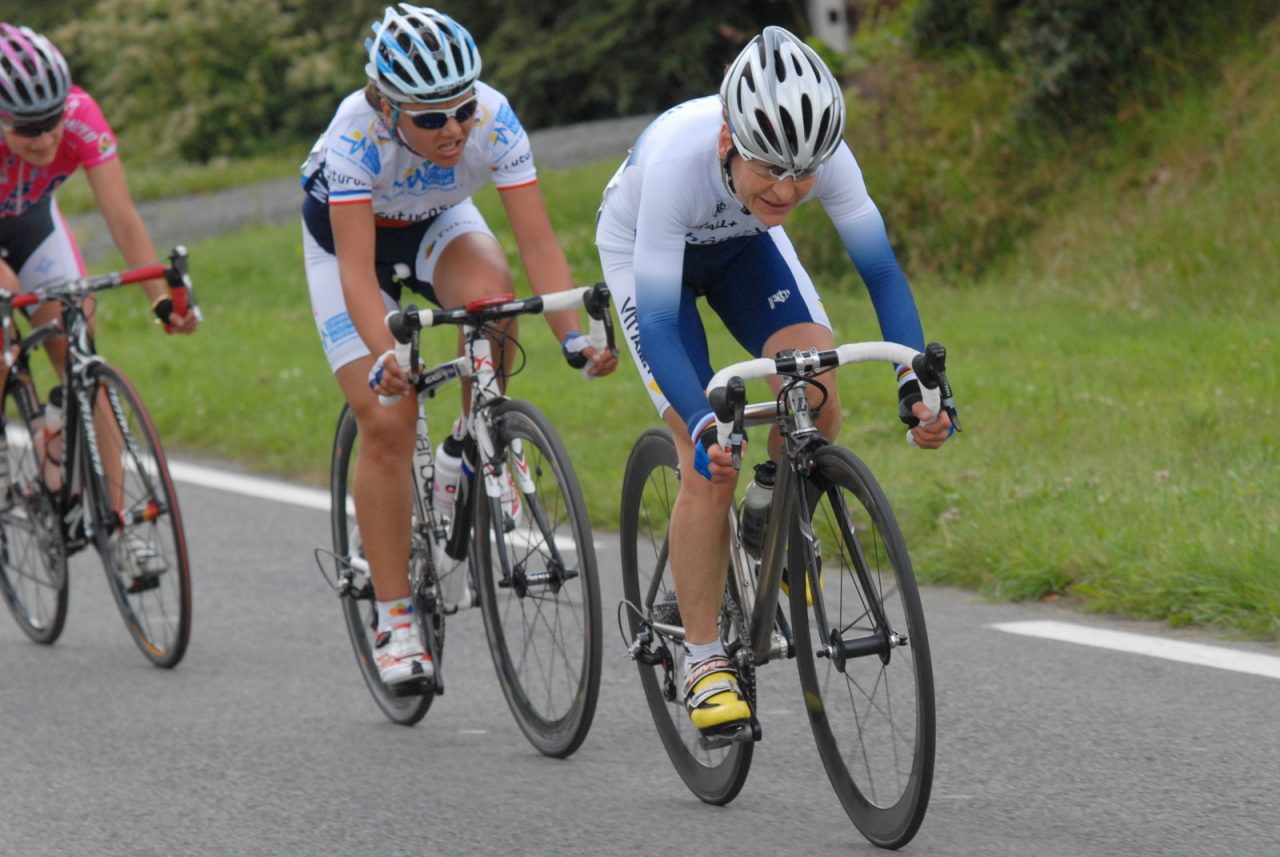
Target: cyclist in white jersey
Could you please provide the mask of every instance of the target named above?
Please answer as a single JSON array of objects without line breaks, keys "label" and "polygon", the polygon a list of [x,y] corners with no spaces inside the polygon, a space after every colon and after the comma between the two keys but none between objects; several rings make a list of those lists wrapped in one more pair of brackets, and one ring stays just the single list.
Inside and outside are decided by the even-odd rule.
[{"label": "cyclist in white jersey", "polygon": [[[469,197],[490,180],[497,186],[533,290],[540,295],[573,287],[569,266],[552,230],[540,190],[527,135],[504,96],[478,80],[481,58],[470,34],[448,16],[434,10],[402,3],[387,7],[366,44],[368,85],[345,99],[303,166],[303,243],[307,279],[316,323],[335,378],[356,416],[363,452],[357,463],[353,489],[359,527],[379,605],[378,667],[388,685],[431,676],[433,668],[413,621],[407,574],[412,502],[410,476],[417,412],[406,374],[393,358],[394,342],[383,321],[405,286],[441,306],[456,306],[478,298],[513,292],[505,253]],[[614,355],[596,352],[575,328],[576,315],[570,311],[546,316],[566,354],[587,356],[590,375],[604,375],[617,366]],[[509,370],[515,350],[494,345]],[[380,406],[377,395],[404,397],[394,407]]]},{"label": "cyclist in white jersey", "polygon": [[[748,44],[727,71],[719,95],[684,102],[663,114],[646,129],[606,189],[597,224],[597,244],[604,272],[645,385],[676,439],[682,479],[669,531],[670,558],[688,651],[684,691],[692,722],[706,735],[735,729],[752,714],[717,632],[728,558],[728,512],[738,477],[730,455],[716,443],[715,420],[703,390],[713,374],[695,301],[703,296],[741,345],[755,357],[785,350],[834,347],[833,330],[812,282],[800,264],[781,225],[798,203],[815,198],[821,202],[869,291],[885,339],[922,350],[924,342],[918,311],[852,152],[843,141],[844,101],[838,82],[814,52],[787,30],[770,26]],[[898,367],[900,414],[920,447],[937,448],[949,437],[950,423],[945,413],[933,422],[910,367]],[[826,437],[835,437],[841,419],[838,391],[831,385],[817,425]],[[769,451],[776,454],[781,441],[775,429]]]}]

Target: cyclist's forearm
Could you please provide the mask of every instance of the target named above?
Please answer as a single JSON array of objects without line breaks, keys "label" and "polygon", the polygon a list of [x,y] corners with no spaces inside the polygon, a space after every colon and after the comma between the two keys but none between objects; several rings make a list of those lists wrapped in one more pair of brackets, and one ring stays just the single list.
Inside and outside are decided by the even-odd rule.
[{"label": "cyclist's forearm", "polygon": [[381,297],[381,291],[373,272],[351,271],[340,265],[340,276],[345,303],[352,323],[360,337],[375,357],[394,348],[395,342],[385,323],[387,311]]},{"label": "cyclist's forearm", "polygon": [[[552,241],[550,247],[534,246],[522,251],[521,256],[534,294],[543,295],[566,290],[574,287],[568,263],[558,244]],[[563,342],[566,335],[580,328],[580,314],[573,309],[544,314],[545,318],[558,342]]]}]

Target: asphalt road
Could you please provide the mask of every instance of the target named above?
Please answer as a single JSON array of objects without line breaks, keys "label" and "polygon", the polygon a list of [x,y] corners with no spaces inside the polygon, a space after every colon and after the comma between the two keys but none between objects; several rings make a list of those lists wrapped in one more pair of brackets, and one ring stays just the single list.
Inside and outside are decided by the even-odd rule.
[{"label": "asphalt road", "polygon": [[[604,684],[595,723],[583,747],[566,762],[540,757],[518,732],[496,684],[477,610],[460,613],[449,624],[449,689],[416,728],[394,727],[375,708],[356,669],[335,600],[311,560],[312,547],[328,543],[326,512],[182,483],[194,571],[195,620],[191,649],[176,671],[148,666],[124,632],[94,556],[75,559],[68,627],[54,647],[32,645],[0,610],[0,855],[465,855],[842,854],[873,854],[845,817],[824,777],[800,704],[794,666],[784,661],[760,671],[763,740],[742,794],[725,809],[701,805],[675,777],[653,730],[637,681],[609,617],[620,596],[615,535],[598,535],[606,604]],[[1048,605],[996,605],[957,590],[924,591],[938,687],[938,754],[933,799],[920,834],[902,853],[943,857],[1178,857],[1280,855],[1280,720],[1280,679],[1003,633],[993,623],[1056,618],[1082,627],[1140,631],[1162,644],[1206,635],[1082,616]],[[1213,642],[1224,650],[1279,656],[1276,647]]]},{"label": "asphalt road", "polygon": [[[202,239],[257,223],[272,224],[299,220],[302,197],[297,177],[289,176],[277,180],[196,196],[137,203],[158,250],[162,252],[178,244],[191,244]],[[622,158],[653,116],[642,116],[598,121],[529,132],[537,166],[546,169],[563,168],[606,158]],[[69,220],[87,264],[93,265],[107,258],[115,248],[100,214],[96,210],[71,216]]]}]

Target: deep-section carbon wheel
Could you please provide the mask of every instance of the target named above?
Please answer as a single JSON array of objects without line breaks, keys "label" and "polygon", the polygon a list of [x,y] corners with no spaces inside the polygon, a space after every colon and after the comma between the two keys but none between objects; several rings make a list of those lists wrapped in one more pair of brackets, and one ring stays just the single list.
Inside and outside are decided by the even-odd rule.
[{"label": "deep-section carbon wheel", "polygon": [[39,407],[28,379],[15,368],[9,379],[0,412],[5,445],[2,451],[7,479],[0,479],[0,593],[23,631],[35,642],[51,645],[62,632],[67,614],[68,596],[67,559],[60,521],[53,502],[40,479],[32,424]]},{"label": "deep-section carbon wheel", "polygon": [[600,595],[594,547],[585,502],[568,454],[548,419],[530,403],[511,399],[496,407],[491,424],[494,443],[502,462],[503,497],[488,497],[480,473],[471,487],[475,513],[473,547],[486,632],[499,681],[520,729],[541,753],[564,758],[578,748],[588,733],[597,703],[602,656]]},{"label": "deep-section carbon wheel", "polygon": [[100,469],[94,466],[93,455],[87,448],[81,451],[85,471],[95,488],[86,500],[93,503],[96,544],[122,617],[139,649],[156,666],[171,668],[180,662],[186,650],[191,632],[191,579],[185,533],[178,500],[161,443],[152,420],[132,385],[118,370],[106,364],[97,364],[90,371],[93,418]]},{"label": "deep-section carbon wheel", "polygon": [[853,823],[874,845],[898,849],[914,836],[926,812],[932,782],[935,742],[934,687],[923,611],[905,544],[885,496],[864,463],[847,450],[830,445],[818,451],[806,488],[812,513],[811,532],[802,519],[792,527],[788,560],[790,568],[806,568],[811,589],[816,586],[813,607],[808,609],[793,583],[791,611],[798,652],[797,659],[806,706],[821,758],[837,795]]},{"label": "deep-section carbon wheel", "polygon": [[[646,629],[646,623],[680,626],[668,550],[667,533],[679,485],[678,458],[673,440],[665,429],[649,429],[634,443],[624,474],[620,520],[621,563],[628,632],[633,640]],[[704,802],[719,805],[727,804],[739,793],[748,775],[754,746],[750,741],[712,749],[704,748],[682,700],[680,684],[685,657],[682,642],[657,634],[651,642],[652,652],[664,648],[669,656],[668,662],[650,665],[637,660],[642,687],[660,738],[675,768],[689,789]],[[723,635],[728,643],[741,637],[725,615],[721,621]]]},{"label": "deep-section carbon wheel", "polygon": [[376,704],[391,721],[406,726],[414,725],[424,717],[435,696],[431,693],[401,695],[393,694],[381,680],[373,653],[374,641],[377,629],[376,600],[356,521],[352,492],[359,453],[357,422],[349,407],[344,407],[338,421],[331,461],[331,525],[341,608],[355,656],[362,675]]}]

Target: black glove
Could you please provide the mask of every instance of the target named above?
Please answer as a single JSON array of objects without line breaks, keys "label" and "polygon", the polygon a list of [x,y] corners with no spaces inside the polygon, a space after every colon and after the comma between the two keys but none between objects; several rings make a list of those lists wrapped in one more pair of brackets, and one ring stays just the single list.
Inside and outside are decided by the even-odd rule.
[{"label": "black glove", "polygon": [[903,384],[898,388],[899,404],[899,417],[902,422],[909,427],[916,427],[919,423],[919,419],[913,415],[912,409],[914,404],[923,400],[918,380],[912,379]]}]

